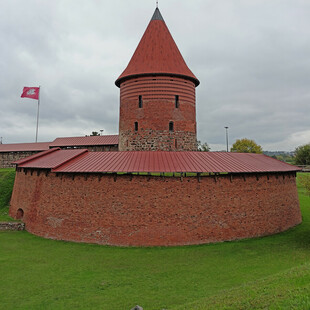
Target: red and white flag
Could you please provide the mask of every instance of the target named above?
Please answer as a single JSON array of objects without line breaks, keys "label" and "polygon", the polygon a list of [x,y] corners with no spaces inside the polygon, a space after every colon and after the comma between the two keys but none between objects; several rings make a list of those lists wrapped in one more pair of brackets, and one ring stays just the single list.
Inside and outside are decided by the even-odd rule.
[{"label": "red and white flag", "polygon": [[39,92],[40,88],[38,87],[24,87],[23,90],[21,97],[24,98],[24,97],[29,98],[35,99],[38,100],[39,98]]}]

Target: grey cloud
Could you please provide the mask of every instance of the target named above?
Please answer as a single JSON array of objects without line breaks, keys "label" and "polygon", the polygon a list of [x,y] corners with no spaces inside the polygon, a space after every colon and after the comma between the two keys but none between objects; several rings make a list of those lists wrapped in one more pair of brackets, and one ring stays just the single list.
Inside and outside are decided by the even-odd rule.
[{"label": "grey cloud", "polygon": [[[190,68],[202,83],[197,89],[197,114],[198,138],[211,144],[212,150],[225,149],[225,126],[229,126],[230,141],[245,137],[254,139],[265,148],[271,149],[280,147],[289,150],[310,141],[309,121],[310,109],[310,63],[309,59],[310,45],[309,3],[301,0],[254,0],[248,1],[173,0],[160,3],[161,12],[181,52]],[[105,133],[118,133],[119,90],[113,83],[126,67],[152,15],[155,4],[140,0],[129,2],[121,0],[109,1],[64,1],[12,0],[1,2],[0,27],[0,133],[5,143],[33,141],[35,132],[36,101],[20,98],[22,87],[42,85],[42,93],[39,141],[48,141],[60,136],[88,134],[93,130],[105,129]]]}]

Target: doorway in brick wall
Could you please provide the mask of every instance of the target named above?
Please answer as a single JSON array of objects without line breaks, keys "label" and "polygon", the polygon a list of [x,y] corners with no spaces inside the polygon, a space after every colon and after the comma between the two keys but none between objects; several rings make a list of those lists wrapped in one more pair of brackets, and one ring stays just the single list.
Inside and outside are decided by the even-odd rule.
[{"label": "doorway in brick wall", "polygon": [[24,213],[23,209],[20,208],[17,210],[16,219],[23,219]]}]

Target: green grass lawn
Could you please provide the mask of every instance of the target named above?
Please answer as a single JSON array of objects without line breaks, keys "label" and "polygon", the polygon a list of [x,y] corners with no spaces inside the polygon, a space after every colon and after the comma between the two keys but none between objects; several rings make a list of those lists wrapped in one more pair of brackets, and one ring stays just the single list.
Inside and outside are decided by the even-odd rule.
[{"label": "green grass lawn", "polygon": [[12,221],[12,218],[8,216],[8,212],[9,208],[8,207],[11,195],[15,177],[15,169],[13,168],[9,168],[7,169],[0,169],[0,221]]},{"label": "green grass lawn", "polygon": [[299,194],[303,217],[302,224],[284,233],[264,238],[197,246],[161,248],[122,248],[48,240],[34,236],[26,232],[0,232],[0,309],[130,309],[139,303],[144,309],[290,309],[310,309],[310,197],[306,195],[303,189],[299,186]]}]

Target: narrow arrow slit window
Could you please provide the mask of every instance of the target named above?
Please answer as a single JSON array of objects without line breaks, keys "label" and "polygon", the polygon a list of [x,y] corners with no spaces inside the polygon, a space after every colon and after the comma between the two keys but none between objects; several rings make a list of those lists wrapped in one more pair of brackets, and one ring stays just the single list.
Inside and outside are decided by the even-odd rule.
[{"label": "narrow arrow slit window", "polygon": [[175,95],[175,108],[179,108],[179,95]]}]

